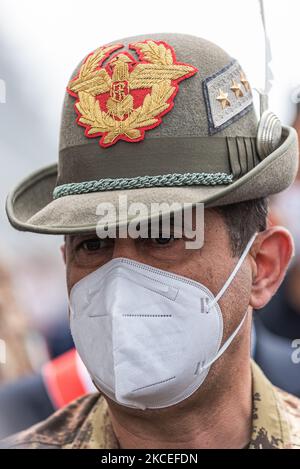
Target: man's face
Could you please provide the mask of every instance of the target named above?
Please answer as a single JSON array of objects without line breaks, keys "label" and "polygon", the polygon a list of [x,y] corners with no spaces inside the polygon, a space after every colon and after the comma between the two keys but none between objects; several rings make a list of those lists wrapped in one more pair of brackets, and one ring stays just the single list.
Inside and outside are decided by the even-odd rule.
[{"label": "man's face", "polygon": [[[65,258],[67,269],[67,283],[69,294],[72,287],[81,279],[114,258],[124,257],[167,271],[186,277],[203,284],[216,295],[222,287],[232,271],[237,261],[232,254],[228,231],[221,215],[215,211],[207,209],[205,215],[204,246],[200,249],[186,249],[186,239],[161,238],[151,239],[111,239],[101,240],[96,235],[78,236],[70,236],[66,237]],[[251,292],[252,278],[251,266],[246,261],[242,266],[236,278],[219,302],[224,318],[224,339],[228,336],[238,325],[249,305],[249,300]]]}]

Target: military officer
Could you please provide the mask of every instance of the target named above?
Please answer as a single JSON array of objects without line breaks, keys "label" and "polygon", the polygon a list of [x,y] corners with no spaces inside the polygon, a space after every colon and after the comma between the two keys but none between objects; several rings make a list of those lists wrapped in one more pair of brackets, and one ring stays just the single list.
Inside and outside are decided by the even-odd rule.
[{"label": "military officer", "polygon": [[[16,229],[40,233],[62,234],[66,237],[63,249],[70,303],[70,325],[76,347],[98,391],[81,397],[39,424],[4,441],[3,447],[19,448],[300,448],[300,400],[274,387],[250,358],[250,338],[252,310],[264,307],[281,284],[293,252],[293,241],[288,231],[281,227],[267,225],[267,196],[281,191],[291,185],[297,172],[298,156],[296,131],[282,124],[271,111],[265,110],[257,122],[251,86],[240,64],[216,45],[194,36],[178,34],[153,34],[123,39],[99,47],[79,64],[68,83],[61,125],[59,162],[35,173],[21,183],[7,198],[7,211],[10,222]],[[164,215],[173,215],[172,229],[168,236],[160,232],[146,236],[120,236],[120,229],[130,225],[132,213],[126,218],[118,207],[121,197],[128,204],[144,204],[151,212],[140,211],[136,218],[140,226],[160,217],[159,203],[171,208],[173,201],[188,205],[194,215],[199,203],[204,204],[204,245],[188,250],[185,234],[176,237],[174,220],[180,209],[164,209]],[[106,228],[110,236],[102,236]]]}]

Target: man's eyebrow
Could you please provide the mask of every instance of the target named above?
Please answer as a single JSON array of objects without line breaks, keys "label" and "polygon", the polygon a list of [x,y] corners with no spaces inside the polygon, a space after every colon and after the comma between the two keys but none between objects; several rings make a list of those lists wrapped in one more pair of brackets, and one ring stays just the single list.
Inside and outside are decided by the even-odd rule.
[{"label": "man's eyebrow", "polygon": [[[64,235],[64,241],[65,243],[69,242],[71,248],[75,246],[73,245],[80,240],[83,241],[91,238],[95,238],[102,239],[98,237],[96,231],[95,233],[79,234],[74,234]],[[174,214],[172,213],[168,215],[168,220],[170,223],[170,228],[174,228]],[[151,219],[149,219],[146,223],[146,228],[148,232],[148,236],[150,239],[151,235]],[[163,223],[163,217],[161,216],[160,215],[158,224],[158,228],[160,232],[162,231]],[[117,225],[116,229],[117,235],[118,237],[119,232],[119,228]],[[181,221],[182,225],[183,223],[183,218]],[[115,237],[111,238],[109,239],[115,239]]]},{"label": "man's eyebrow", "polygon": [[[68,239],[69,239],[71,247],[73,247],[75,243],[76,242],[80,240],[84,241],[85,240],[90,238],[97,237],[96,232],[95,234],[91,233],[92,234],[88,234],[82,235],[83,234],[73,235],[69,235]],[[66,236],[65,238],[67,239]]]}]

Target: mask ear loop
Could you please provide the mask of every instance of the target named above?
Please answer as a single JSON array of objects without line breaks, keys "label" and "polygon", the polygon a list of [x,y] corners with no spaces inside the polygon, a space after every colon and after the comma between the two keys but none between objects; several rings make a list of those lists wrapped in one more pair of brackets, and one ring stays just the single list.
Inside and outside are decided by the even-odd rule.
[{"label": "mask ear loop", "polygon": [[236,265],[234,269],[225,283],[219,292],[216,296],[213,301],[210,302],[207,306],[207,312],[216,304],[223,295],[233,280],[239,270],[241,266],[252,246],[257,235],[257,233],[255,233],[251,238],[247,244],[244,251],[241,256]]},{"label": "mask ear loop", "polygon": [[214,358],[204,365],[203,365],[199,371],[200,372],[202,372],[212,365],[225,351],[231,343],[240,330],[247,316],[247,310],[238,326],[232,334],[224,343],[220,349],[219,349],[217,354]]},{"label": "mask ear loop", "polygon": [[[214,305],[215,305],[222,296],[234,278],[247,255],[258,233],[255,233],[251,238],[247,244],[245,249],[238,262],[228,279],[225,283],[223,287],[215,298],[208,306],[208,310]],[[213,364],[225,351],[231,343],[240,330],[247,316],[247,310],[238,326],[228,339],[224,343],[218,351],[217,355],[211,360],[203,366],[201,368],[198,372],[202,372]]]}]

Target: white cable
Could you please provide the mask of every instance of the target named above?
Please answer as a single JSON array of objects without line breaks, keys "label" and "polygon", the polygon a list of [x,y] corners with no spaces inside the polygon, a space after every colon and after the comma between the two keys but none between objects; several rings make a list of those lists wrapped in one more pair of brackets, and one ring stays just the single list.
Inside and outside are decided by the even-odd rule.
[{"label": "white cable", "polygon": [[272,83],[274,79],[274,76],[270,65],[272,61],[271,43],[268,36],[266,24],[266,20],[264,4],[264,0],[259,0],[261,18],[263,27],[265,44],[265,84],[264,88],[261,92],[261,114],[268,109],[268,96],[272,88]]}]

